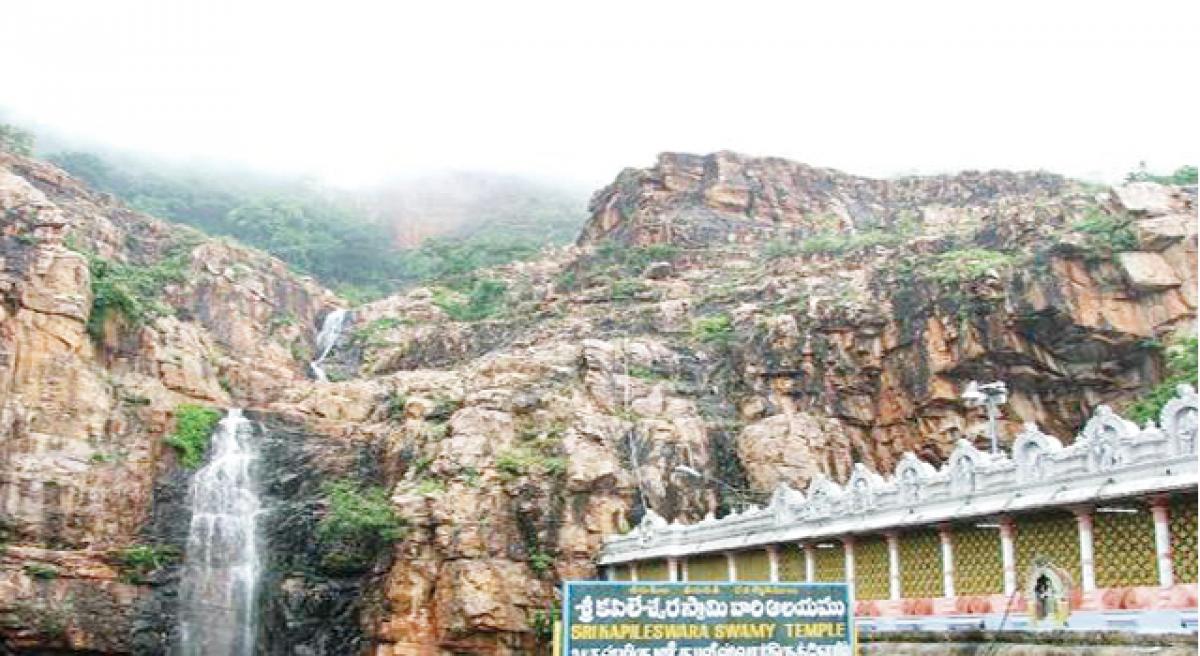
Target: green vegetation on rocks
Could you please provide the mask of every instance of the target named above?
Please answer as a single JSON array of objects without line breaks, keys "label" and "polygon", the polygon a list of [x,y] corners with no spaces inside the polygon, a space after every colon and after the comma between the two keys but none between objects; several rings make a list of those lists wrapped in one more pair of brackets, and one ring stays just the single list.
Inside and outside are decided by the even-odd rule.
[{"label": "green vegetation on rocks", "polygon": [[1093,209],[1082,219],[1073,224],[1072,228],[1084,236],[1084,247],[1088,259],[1094,261],[1112,258],[1117,252],[1135,250],[1139,244],[1130,217],[1106,214]]},{"label": "green vegetation on rocks", "polygon": [[692,326],[692,337],[703,343],[718,346],[726,346],[731,343],[733,336],[733,328],[732,321],[729,316],[723,314],[697,319]]},{"label": "green vegetation on rocks", "polygon": [[1164,405],[1175,396],[1177,386],[1184,383],[1197,386],[1198,368],[1198,338],[1194,336],[1167,347],[1165,351],[1166,376],[1161,383],[1153,387],[1147,395],[1130,405],[1124,414],[1130,419],[1140,424],[1149,420],[1156,421]]},{"label": "green vegetation on rocks", "polygon": [[514,478],[535,472],[539,472],[551,476],[557,476],[566,472],[567,460],[561,456],[549,455],[533,448],[523,446],[507,449],[496,456],[496,467],[505,478]]},{"label": "green vegetation on rocks", "polygon": [[496,280],[476,280],[463,300],[462,295],[446,290],[439,290],[434,294],[433,303],[445,312],[452,320],[469,322],[483,320],[497,315],[503,308],[507,287],[504,283]]},{"label": "green vegetation on rocks", "polygon": [[40,563],[27,563],[23,568],[26,574],[33,578],[44,580],[49,580],[58,578],[59,574],[59,570],[56,566]]},{"label": "green vegetation on rocks", "polygon": [[352,337],[353,341],[359,344],[370,346],[381,346],[387,344],[382,338],[382,334],[403,325],[404,321],[398,318],[392,317],[383,317],[374,320],[354,330]]},{"label": "green vegetation on rocks", "polygon": [[1155,182],[1160,184],[1179,185],[1196,185],[1198,180],[1198,170],[1196,166],[1192,165],[1181,166],[1168,175],[1158,175],[1149,172],[1143,162],[1137,170],[1126,175],[1126,182]]},{"label": "green vegetation on rocks", "polygon": [[321,488],[328,508],[317,525],[317,538],[323,549],[321,567],[331,573],[353,573],[365,570],[386,547],[404,535],[404,522],[395,512],[385,489],[377,486],[363,486],[352,480],[326,482]]},{"label": "green vegetation on rocks", "polygon": [[137,584],[145,583],[148,576],[159,569],[180,562],[181,554],[177,548],[170,546],[148,545],[134,545],[118,551],[114,556],[121,570],[121,577],[124,581]]},{"label": "green vegetation on rocks", "polygon": [[185,257],[181,252],[152,265],[141,266],[113,261],[89,254],[89,265],[93,298],[87,326],[90,335],[97,338],[101,336],[106,322],[113,313],[119,314],[126,323],[134,327],[140,326],[157,317],[172,314],[172,308],[161,300],[165,285],[182,283],[186,280]]},{"label": "green vegetation on rocks", "polygon": [[579,258],[574,266],[561,273],[556,283],[560,289],[567,290],[603,284],[609,285],[613,300],[630,298],[635,294],[645,288],[645,284],[637,280],[652,263],[661,262],[674,263],[680,256],[680,249],[672,244],[652,244],[644,246],[628,246],[611,240],[600,243],[591,252]]},{"label": "green vegetation on rocks", "polygon": [[980,248],[967,248],[943,252],[921,262],[921,275],[930,280],[944,286],[949,287],[972,281],[990,273],[999,271],[1013,263],[1013,256],[1003,252]]},{"label": "green vegetation on rocks", "polygon": [[220,420],[221,414],[214,409],[192,404],[182,404],[176,408],[176,427],[174,433],[166,438],[165,442],[177,450],[180,464],[189,469],[196,469],[202,462],[214,429]]}]

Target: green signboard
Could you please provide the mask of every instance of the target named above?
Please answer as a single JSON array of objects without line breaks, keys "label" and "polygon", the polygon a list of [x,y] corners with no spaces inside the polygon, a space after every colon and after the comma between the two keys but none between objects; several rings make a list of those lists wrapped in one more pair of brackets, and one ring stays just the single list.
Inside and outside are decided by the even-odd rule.
[{"label": "green signboard", "polygon": [[841,583],[658,583],[581,581],[564,583],[562,656],[854,656],[853,600],[848,585]]}]

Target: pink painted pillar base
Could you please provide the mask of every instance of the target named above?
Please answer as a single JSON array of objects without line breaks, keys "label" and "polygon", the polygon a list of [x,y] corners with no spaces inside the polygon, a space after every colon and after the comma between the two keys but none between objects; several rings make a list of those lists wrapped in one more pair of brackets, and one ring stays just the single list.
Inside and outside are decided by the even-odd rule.
[{"label": "pink painted pillar base", "polygon": [[1079,605],[1072,609],[1076,610],[1095,611],[1103,609],[1103,595],[1101,590],[1081,593]]},{"label": "pink painted pillar base", "polygon": [[939,597],[933,599],[933,606],[934,614],[939,615],[949,615],[957,613],[957,601],[955,598]]},{"label": "pink painted pillar base", "polygon": [[904,616],[902,601],[898,600],[877,600],[873,602],[879,611],[880,615],[890,617]]}]

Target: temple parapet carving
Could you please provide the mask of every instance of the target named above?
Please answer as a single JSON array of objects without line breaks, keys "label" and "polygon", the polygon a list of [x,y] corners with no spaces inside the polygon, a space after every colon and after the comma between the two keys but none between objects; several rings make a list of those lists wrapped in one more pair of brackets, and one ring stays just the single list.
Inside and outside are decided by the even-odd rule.
[{"label": "temple parapet carving", "polygon": [[818,474],[802,492],[780,483],[766,507],[749,506],[719,519],[710,516],[695,524],[669,523],[651,511],[632,533],[608,538],[599,562],[607,564],[663,555],[685,555],[775,542],[940,522],[965,517],[993,515],[1017,510],[1099,502],[1107,499],[1195,488],[1198,415],[1197,393],[1191,385],[1179,385],[1176,396],[1163,407],[1157,424],[1150,422],[1141,427],[1113,412],[1109,407],[1101,405],[1069,446],[1029,422],[1015,438],[1011,453],[990,454],[961,439],[942,467],[935,467],[909,451],[900,458],[892,476],[883,476],[857,463],[844,485]]}]

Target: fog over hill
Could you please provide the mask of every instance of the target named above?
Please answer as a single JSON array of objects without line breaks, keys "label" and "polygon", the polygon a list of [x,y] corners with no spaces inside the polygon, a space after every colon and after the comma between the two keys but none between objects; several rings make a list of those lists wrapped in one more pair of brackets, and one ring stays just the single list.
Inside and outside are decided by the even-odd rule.
[{"label": "fog over hill", "polygon": [[154,216],[190,225],[211,235],[231,237],[274,254],[299,271],[313,275],[350,299],[372,298],[418,282],[468,274],[479,268],[532,257],[545,247],[569,244],[576,238],[585,219],[588,189],[564,183],[485,171],[433,171],[417,176],[397,177],[370,187],[344,188],[322,184],[312,177],[268,173],[228,163],[167,161],[142,153],[118,150],[45,132],[30,135],[13,127],[32,141],[32,150],[88,184]]},{"label": "fog over hill", "polygon": [[469,236],[516,237],[553,244],[568,243],[576,238],[586,216],[586,205],[590,191],[580,186],[570,186],[518,176],[477,171],[454,171],[390,180],[360,194],[370,209],[394,229],[398,247],[413,248],[430,236]]}]

